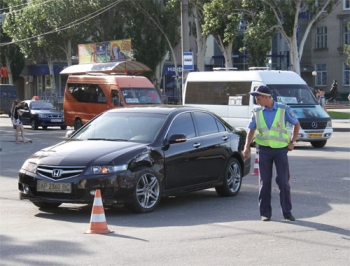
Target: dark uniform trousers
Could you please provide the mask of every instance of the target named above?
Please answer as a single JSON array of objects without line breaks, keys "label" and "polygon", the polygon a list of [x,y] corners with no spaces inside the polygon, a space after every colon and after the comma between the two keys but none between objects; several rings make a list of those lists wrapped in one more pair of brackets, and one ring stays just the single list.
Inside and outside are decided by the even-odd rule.
[{"label": "dark uniform trousers", "polygon": [[276,182],[279,188],[280,192],[280,203],[282,211],[284,217],[291,215],[291,209],[292,209],[290,188],[289,181],[289,166],[287,154],[288,152],[288,148],[273,148],[259,145],[259,167],[260,179],[259,202],[260,212],[261,216],[270,217],[272,216],[271,198],[272,180],[273,168],[273,164],[275,164],[276,170]]}]

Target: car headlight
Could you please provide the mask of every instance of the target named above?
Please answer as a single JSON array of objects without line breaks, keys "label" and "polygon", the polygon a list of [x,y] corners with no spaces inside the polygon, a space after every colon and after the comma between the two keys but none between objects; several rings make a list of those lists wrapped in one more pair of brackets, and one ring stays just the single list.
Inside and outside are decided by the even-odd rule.
[{"label": "car headlight", "polygon": [[38,117],[43,118],[45,118],[49,116],[46,114],[38,114]]},{"label": "car headlight", "polygon": [[87,174],[107,174],[114,173],[127,170],[128,166],[127,164],[122,164],[124,165],[108,166],[91,166],[86,173]]},{"label": "car headlight", "polygon": [[330,119],[327,123],[326,127],[329,128],[333,127],[332,126],[332,122]]},{"label": "car headlight", "polygon": [[25,161],[21,168],[27,171],[32,173],[36,173],[37,168],[37,164],[34,163],[29,161]]}]

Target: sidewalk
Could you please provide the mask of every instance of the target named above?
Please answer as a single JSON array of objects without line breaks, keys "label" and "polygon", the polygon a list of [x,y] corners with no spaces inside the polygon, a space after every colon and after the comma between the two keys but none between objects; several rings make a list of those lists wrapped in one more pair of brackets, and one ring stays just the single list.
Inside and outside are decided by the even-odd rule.
[{"label": "sidewalk", "polygon": [[[350,132],[350,119],[332,119],[332,124],[334,133],[335,132]],[[339,104],[338,106],[334,105],[331,107],[327,106],[327,109],[335,112],[339,112],[346,113],[350,115],[350,105],[347,105],[343,104],[340,106]],[[335,108],[332,108],[333,107]]]}]

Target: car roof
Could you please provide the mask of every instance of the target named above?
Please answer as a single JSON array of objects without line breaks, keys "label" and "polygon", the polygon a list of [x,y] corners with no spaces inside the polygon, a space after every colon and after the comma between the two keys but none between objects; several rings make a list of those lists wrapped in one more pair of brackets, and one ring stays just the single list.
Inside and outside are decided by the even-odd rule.
[{"label": "car roof", "polygon": [[112,109],[106,112],[122,112],[143,113],[158,113],[162,114],[179,113],[189,111],[204,111],[209,113],[213,113],[203,108],[187,106],[175,105],[159,105],[155,106],[153,105],[151,106],[146,106],[128,107],[118,108]]}]

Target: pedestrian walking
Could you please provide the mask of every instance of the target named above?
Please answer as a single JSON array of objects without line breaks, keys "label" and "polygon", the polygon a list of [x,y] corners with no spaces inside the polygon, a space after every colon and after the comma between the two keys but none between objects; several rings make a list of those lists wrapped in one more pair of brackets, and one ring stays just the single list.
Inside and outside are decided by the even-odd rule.
[{"label": "pedestrian walking", "polygon": [[334,102],[336,101],[336,97],[338,93],[337,88],[337,80],[334,79],[330,90],[330,97],[328,101],[329,102]]},{"label": "pedestrian walking", "polygon": [[31,143],[31,141],[25,138],[24,129],[23,125],[21,121],[22,112],[20,110],[19,101],[15,100],[12,106],[12,120],[13,124],[16,128],[15,135],[15,140],[16,144],[21,144],[23,143],[19,141],[18,136],[20,132],[23,142],[24,143]]},{"label": "pedestrian walking", "polygon": [[[260,180],[259,197],[259,208],[262,221],[269,221],[272,215],[271,196],[273,168],[274,163],[276,167],[276,182],[278,185],[280,193],[280,203],[284,219],[288,221],[294,221],[295,219],[291,212],[292,208],[290,187],[289,180],[290,176],[289,169],[289,165],[287,153],[293,150],[299,132],[300,124],[298,120],[292,112],[289,106],[277,103],[271,98],[271,90],[266,86],[259,86],[257,90],[250,93],[261,107],[254,109],[251,120],[248,126],[248,132],[244,149],[243,155],[246,159],[250,153],[250,145],[255,136],[255,142],[259,147],[259,176]],[[291,136],[286,127],[286,121],[295,126]]]}]

